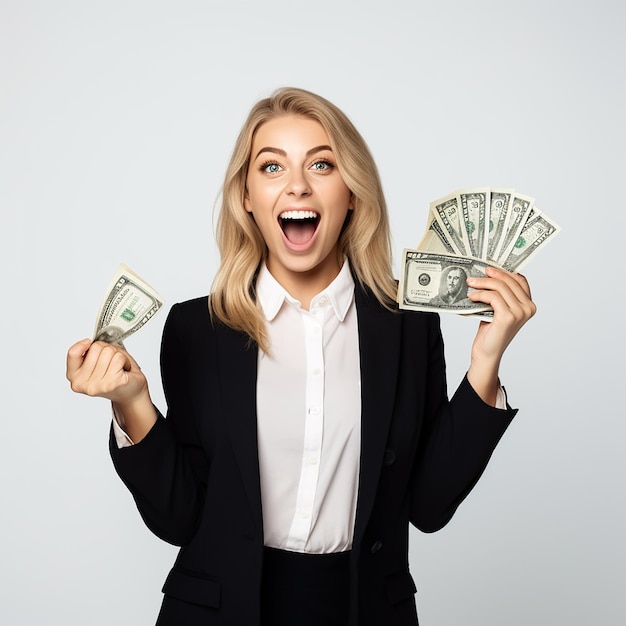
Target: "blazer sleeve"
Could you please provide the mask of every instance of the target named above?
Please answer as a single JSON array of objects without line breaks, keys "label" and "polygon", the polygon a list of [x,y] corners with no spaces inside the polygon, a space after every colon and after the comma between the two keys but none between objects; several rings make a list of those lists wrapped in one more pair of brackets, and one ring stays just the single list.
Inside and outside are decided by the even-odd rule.
[{"label": "blazer sleeve", "polygon": [[476,393],[465,377],[450,401],[447,395],[444,349],[438,316],[432,316],[429,330],[428,349],[428,372],[426,386],[425,418],[416,461],[411,506],[411,522],[423,532],[434,532],[445,526],[461,503],[470,492],[484,471],[495,448],[517,411],[507,406],[507,410],[497,409],[486,404]]},{"label": "blazer sleeve", "polygon": [[191,401],[189,390],[189,359],[183,338],[185,324],[180,314],[180,305],[174,305],[168,316],[164,329],[161,350],[161,369],[164,389],[168,407],[168,420],[159,411],[157,421],[143,440],[130,447],[118,448],[111,428],[109,448],[115,469],[132,494],[141,515],[147,526],[160,538],[175,545],[186,545],[195,534],[203,506],[208,465],[199,444],[199,440],[190,405]]}]

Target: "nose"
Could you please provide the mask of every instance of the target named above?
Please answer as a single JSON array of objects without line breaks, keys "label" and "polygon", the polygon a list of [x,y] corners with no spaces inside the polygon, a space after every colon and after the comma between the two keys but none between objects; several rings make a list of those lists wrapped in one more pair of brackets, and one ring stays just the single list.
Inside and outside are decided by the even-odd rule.
[{"label": "nose", "polygon": [[286,193],[289,195],[299,197],[305,197],[311,194],[311,187],[304,172],[298,169],[296,169],[291,171],[286,187]]}]

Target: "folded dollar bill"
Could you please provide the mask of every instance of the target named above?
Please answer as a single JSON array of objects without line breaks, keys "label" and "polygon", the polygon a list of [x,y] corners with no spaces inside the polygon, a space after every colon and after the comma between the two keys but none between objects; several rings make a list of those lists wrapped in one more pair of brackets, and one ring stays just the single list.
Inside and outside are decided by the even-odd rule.
[{"label": "folded dollar bill", "polygon": [[[513,189],[481,187],[456,191],[431,203],[425,234],[415,250],[404,250],[401,267],[398,301],[401,308],[455,313],[492,320],[492,310],[484,305],[476,304],[467,299],[467,286],[456,287],[470,275],[479,276],[488,264],[515,273],[526,265],[544,245],[560,232],[560,227],[535,206],[534,198],[517,192]],[[466,273],[460,282],[457,278],[462,270]],[[460,295],[457,299],[457,287]]]},{"label": "folded dollar bill", "polygon": [[163,300],[155,290],[125,265],[121,263],[109,285],[106,295],[98,313],[94,333],[94,339],[111,343],[122,344],[123,340],[144,326],[159,310],[163,305]]}]

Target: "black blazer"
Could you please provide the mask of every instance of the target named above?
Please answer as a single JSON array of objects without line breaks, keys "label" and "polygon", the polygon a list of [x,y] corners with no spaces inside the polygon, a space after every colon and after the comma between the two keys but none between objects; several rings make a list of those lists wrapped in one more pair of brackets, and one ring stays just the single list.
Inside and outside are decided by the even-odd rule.
[{"label": "black blazer", "polygon": [[[135,446],[119,449],[111,437],[110,450],[116,470],[130,490],[146,524],[159,538],[182,547],[163,588],[165,596],[157,624],[164,626],[227,625],[255,626],[259,621],[263,536],[256,424],[256,383],[257,351],[242,334],[221,325],[211,325],[206,297],[173,306],[163,332],[161,362],[169,418],[160,417],[146,437]],[[362,387],[362,423],[361,464],[353,547],[350,557],[351,587],[351,626],[415,626],[417,622],[414,598],[415,586],[408,567],[408,521],[427,533],[444,527],[481,475],[497,443],[516,412],[511,409],[502,412],[483,403],[465,379],[451,400],[447,399],[443,345],[437,314],[389,311],[357,286],[356,290]]]}]

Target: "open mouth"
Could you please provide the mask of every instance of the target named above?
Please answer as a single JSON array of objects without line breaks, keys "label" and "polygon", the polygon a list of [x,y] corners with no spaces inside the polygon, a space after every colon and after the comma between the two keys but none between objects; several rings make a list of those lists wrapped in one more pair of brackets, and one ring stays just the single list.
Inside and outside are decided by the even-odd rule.
[{"label": "open mouth", "polygon": [[283,212],[279,216],[279,222],[283,232],[288,241],[297,245],[302,245],[307,243],[312,239],[314,235],[320,220],[319,214],[310,210],[303,210],[299,211],[293,210]]}]

